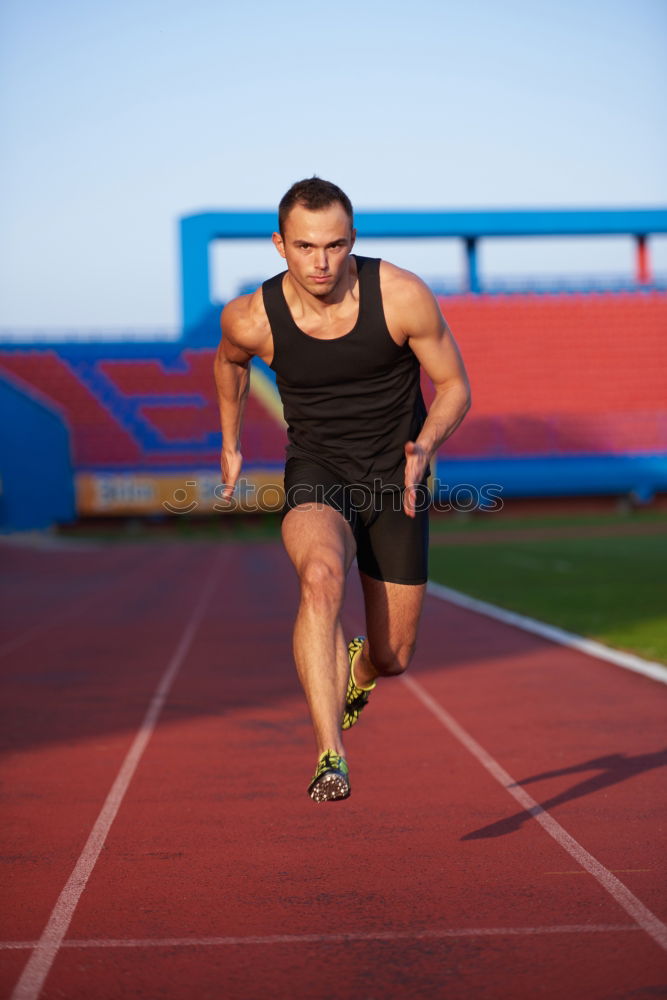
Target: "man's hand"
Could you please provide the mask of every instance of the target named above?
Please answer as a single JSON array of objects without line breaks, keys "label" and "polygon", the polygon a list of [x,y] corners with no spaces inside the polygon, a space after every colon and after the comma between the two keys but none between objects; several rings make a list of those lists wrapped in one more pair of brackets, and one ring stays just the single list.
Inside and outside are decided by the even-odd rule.
[{"label": "man's hand", "polygon": [[221,455],[221,466],[223,489],[222,498],[223,502],[230,502],[231,498],[239,477],[243,461],[241,452],[237,450],[229,452],[223,449]]},{"label": "man's hand", "polygon": [[405,470],[405,483],[403,509],[408,516],[414,518],[416,504],[418,500],[424,501],[420,496],[421,491],[420,487],[430,461],[430,454],[421,446],[414,442],[408,442],[405,446],[406,463]]}]

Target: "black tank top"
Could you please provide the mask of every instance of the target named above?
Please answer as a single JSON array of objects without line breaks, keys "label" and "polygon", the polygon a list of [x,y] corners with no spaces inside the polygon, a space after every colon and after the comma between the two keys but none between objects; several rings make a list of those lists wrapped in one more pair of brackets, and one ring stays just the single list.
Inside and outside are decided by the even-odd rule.
[{"label": "black tank top", "polygon": [[417,437],[427,414],[420,387],[420,364],[408,344],[398,346],[387,329],[382,302],[379,272],[380,260],[355,256],[358,273],[359,314],[352,331],[335,339],[321,340],[303,332],[294,321],[281,288],[286,271],[266,281],[262,287],[264,304],[273,335],[274,354],[271,366],[276,374],[288,430],[287,457],[306,457],[332,469],[344,482],[373,485],[375,480],[403,485],[404,443]]}]

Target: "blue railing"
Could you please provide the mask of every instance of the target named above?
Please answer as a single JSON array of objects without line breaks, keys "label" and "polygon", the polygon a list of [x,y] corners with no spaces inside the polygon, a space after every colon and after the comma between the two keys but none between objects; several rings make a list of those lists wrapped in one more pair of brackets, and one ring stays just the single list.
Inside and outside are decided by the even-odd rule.
[{"label": "blue railing", "polygon": [[[499,237],[534,237],[631,235],[636,241],[636,286],[651,286],[652,279],[648,253],[648,236],[667,233],[667,208],[648,209],[570,210],[460,211],[361,211],[354,216],[359,237],[366,238],[412,239],[455,238],[463,241],[466,252],[465,290],[472,295],[484,290],[479,274],[478,253],[480,239]],[[277,213],[265,211],[208,211],[183,217],[180,221],[183,327],[186,333],[203,321],[211,307],[209,245],[212,241],[222,239],[268,239],[278,227]]]}]

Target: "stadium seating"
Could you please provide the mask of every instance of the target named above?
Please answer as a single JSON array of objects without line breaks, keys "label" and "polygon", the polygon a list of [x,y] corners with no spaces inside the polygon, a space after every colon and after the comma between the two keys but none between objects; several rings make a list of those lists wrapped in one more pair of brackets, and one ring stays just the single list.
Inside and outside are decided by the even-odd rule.
[{"label": "stadium seating", "polygon": [[[461,428],[443,447],[444,457],[467,457],[651,454],[667,452],[665,372],[667,368],[667,293],[653,292],[558,295],[455,296],[441,299],[441,307],[461,347],[473,388],[473,407]],[[0,348],[0,370],[36,389],[60,408],[71,430],[75,469],[114,470],[217,468],[220,439],[218,411],[212,372],[214,346],[195,348],[183,344],[106,344],[99,342],[52,345],[5,345]],[[285,432],[258,394],[251,394],[247,406],[243,446],[248,465],[279,464],[284,454]],[[433,395],[427,379],[423,382],[427,400]]]}]

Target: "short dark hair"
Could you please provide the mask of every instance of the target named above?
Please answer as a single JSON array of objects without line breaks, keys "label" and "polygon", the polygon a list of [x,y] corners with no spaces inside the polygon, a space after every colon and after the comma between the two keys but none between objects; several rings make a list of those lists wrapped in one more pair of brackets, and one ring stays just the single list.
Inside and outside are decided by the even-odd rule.
[{"label": "short dark hair", "polygon": [[353,224],[353,210],[351,202],[347,195],[336,185],[316,176],[309,178],[294,183],[281,199],[279,206],[279,227],[281,235],[284,235],[285,223],[290,212],[297,203],[312,211],[323,209],[336,202],[340,203],[349,217],[351,225]]}]

